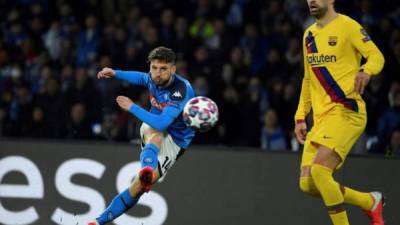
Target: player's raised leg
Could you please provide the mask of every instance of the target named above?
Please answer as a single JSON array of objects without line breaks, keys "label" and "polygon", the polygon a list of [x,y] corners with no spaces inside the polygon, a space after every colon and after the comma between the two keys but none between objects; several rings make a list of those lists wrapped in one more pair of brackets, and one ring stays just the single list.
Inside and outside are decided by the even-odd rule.
[{"label": "player's raised leg", "polygon": [[151,188],[154,178],[156,170],[157,172],[158,160],[158,155],[161,148],[162,143],[164,139],[164,134],[152,128],[146,124],[143,124],[141,128],[142,138],[143,136],[143,142],[145,145],[142,150],[140,155],[141,169],[139,173],[139,179],[141,183],[144,192],[148,192]]},{"label": "player's raised leg", "polygon": [[112,221],[131,208],[136,205],[142,194],[149,191],[151,187],[160,177],[159,170],[157,169],[158,165],[158,161],[157,156],[163,140],[163,133],[156,131],[148,126],[144,129],[143,136],[143,142],[146,143],[141,153],[140,158],[142,168],[128,189],[127,189],[115,197],[110,204],[101,215],[87,225],[102,225]]}]

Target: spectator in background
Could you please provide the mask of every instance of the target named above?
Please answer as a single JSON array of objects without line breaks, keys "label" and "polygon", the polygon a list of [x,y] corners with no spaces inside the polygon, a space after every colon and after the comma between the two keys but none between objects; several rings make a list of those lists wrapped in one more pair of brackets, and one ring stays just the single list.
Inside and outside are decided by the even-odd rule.
[{"label": "spectator in background", "polygon": [[302,51],[301,44],[298,38],[293,37],[289,40],[287,49],[285,53],[285,59],[287,63],[288,67],[287,68],[287,72],[292,76],[300,72],[302,67],[303,62],[302,55]]},{"label": "spectator in background", "polygon": [[98,112],[101,108],[101,98],[99,98],[100,95],[91,77],[89,77],[87,69],[82,67],[76,69],[74,84],[67,90],[66,95],[68,97],[67,101],[67,105],[69,108],[76,103],[80,103],[84,104],[85,108],[85,112],[87,116],[91,121],[89,122],[97,122],[101,120],[101,113]]},{"label": "spectator in background", "polygon": [[391,104],[391,107],[385,111],[381,117],[380,117],[378,125],[378,138],[380,145],[383,149],[385,149],[385,145],[390,142],[391,135],[395,128],[400,126],[400,90],[396,90],[393,94],[393,100]]},{"label": "spectator in background", "polygon": [[240,140],[242,132],[241,131],[243,120],[238,119],[236,112],[240,112],[241,105],[240,102],[240,97],[238,92],[236,88],[232,85],[228,85],[222,92],[222,99],[219,101],[217,103],[219,107],[220,118],[219,123],[220,127],[219,134],[222,138],[222,143],[229,145],[238,144]]},{"label": "spectator in background", "polygon": [[232,36],[226,30],[224,21],[221,19],[215,19],[213,22],[213,26],[214,34],[210,37],[205,40],[205,45],[210,49],[210,53],[212,57],[212,60],[217,64],[222,64],[224,60],[225,60],[234,43]]},{"label": "spectator in background", "polygon": [[124,53],[125,51],[125,57],[124,55],[123,59],[118,59],[123,62],[122,63],[121,68],[124,69],[128,70],[131,68],[143,69],[144,70],[146,66],[146,64],[145,60],[142,59],[144,58],[141,54],[140,50],[133,45],[134,44],[130,44],[125,48]]},{"label": "spectator in background", "polygon": [[258,75],[262,81],[266,84],[270,84],[271,80],[279,79],[286,80],[288,79],[288,74],[287,69],[285,66],[285,62],[282,57],[280,50],[274,47],[270,49],[265,58],[266,60],[263,65],[260,69]]},{"label": "spectator in background", "polygon": [[62,43],[65,36],[62,31],[60,25],[59,21],[53,21],[50,28],[44,36],[44,43],[50,56],[52,60],[56,61],[60,59],[61,54],[62,50]]},{"label": "spectator in background", "polygon": [[263,108],[266,104],[267,98],[265,90],[264,90],[260,80],[258,77],[251,77],[245,89],[246,90],[241,96],[241,101],[240,114],[240,118],[247,118],[242,124],[242,130],[247,131],[242,134],[243,138],[243,145],[255,147],[260,147],[260,133],[262,125],[262,118]]},{"label": "spectator in background", "polygon": [[280,116],[282,114],[280,113],[286,110],[286,106],[282,104],[283,100],[284,86],[285,88],[284,82],[282,79],[278,78],[273,78],[275,79],[271,79],[271,80],[267,86],[268,88],[268,99],[269,105],[277,111]]},{"label": "spectator in background", "polygon": [[218,79],[222,79],[224,83],[229,84],[235,84],[239,78],[240,77],[244,76],[247,80],[251,75],[252,73],[250,68],[245,62],[244,55],[244,51],[238,46],[236,46],[231,49],[230,54],[230,60],[225,63],[222,67],[221,78]]},{"label": "spectator in background", "polygon": [[19,62],[26,64],[24,65],[28,67],[31,65],[37,60],[38,54],[34,46],[34,44],[31,38],[27,38],[23,40],[22,39],[21,45],[20,52],[16,53],[18,54],[17,56]]},{"label": "spectator in background", "polygon": [[212,37],[214,33],[214,29],[212,24],[206,17],[202,16],[198,16],[194,22],[190,27],[190,34],[192,38],[197,38],[201,40],[205,40]]},{"label": "spectator in background", "polygon": [[41,94],[45,92],[46,92],[46,84],[49,79],[55,76],[54,75],[53,67],[50,66],[52,65],[46,64],[48,65],[43,65],[39,70],[39,74],[32,77],[31,81],[32,83],[32,89],[35,94]]},{"label": "spectator in background", "polygon": [[75,62],[76,52],[75,52],[73,44],[72,39],[68,38],[64,39],[63,39],[61,44],[62,44],[60,56],[59,55],[60,59],[59,61],[61,65],[69,64],[75,64]]},{"label": "spectator in background", "polygon": [[153,26],[149,27],[148,27],[143,34],[143,45],[141,50],[143,53],[148,52],[149,52],[157,46],[159,46],[161,41],[159,38],[158,30]]},{"label": "spectator in background", "polygon": [[31,41],[32,39],[32,44],[35,48],[39,48],[39,49],[43,48],[43,44],[44,44],[42,40],[45,32],[44,28],[45,26],[43,19],[37,16],[35,16],[30,20],[28,24],[29,28],[28,32],[29,38]]},{"label": "spectator in background", "polygon": [[191,63],[190,66],[191,70],[188,72],[193,76],[200,76],[198,75],[206,76],[209,80],[214,74],[213,68],[212,66],[212,62],[209,57],[209,53],[208,49],[204,46],[199,46],[194,52],[194,59]]},{"label": "spectator in background", "polygon": [[87,117],[85,105],[81,103],[75,103],[71,108],[70,114],[70,118],[68,122],[66,127],[67,129],[67,138],[74,139],[89,139],[93,138],[93,134],[92,132],[90,123]]},{"label": "spectator in background", "polygon": [[[34,99],[34,105],[41,108],[43,110],[46,127],[49,131],[48,136],[50,138],[61,138],[65,137],[65,124],[67,117],[67,107],[64,94],[60,90],[60,85],[58,80],[54,77],[50,77],[45,81],[44,88],[43,92],[37,94]],[[32,112],[28,115],[31,116]]]},{"label": "spectator in background", "polygon": [[135,44],[138,48],[142,49],[144,44],[143,42],[144,40],[144,35],[148,30],[150,28],[154,26],[153,23],[153,22],[149,17],[145,16],[144,16],[140,18],[137,24],[136,32],[135,32],[133,36],[131,33],[130,41],[135,42]]},{"label": "spectator in background", "polygon": [[108,47],[109,49],[109,54],[114,65],[120,68],[124,66],[124,58],[121,58],[121,54],[125,53],[127,50],[127,38],[128,40],[127,34],[124,28],[120,27],[116,27],[112,32],[111,40]]},{"label": "spectator in background", "polygon": [[176,65],[177,70],[176,70],[177,72],[175,73],[179,74],[186,79],[190,80],[190,78],[188,72],[188,65],[187,61],[186,61],[182,59],[181,60],[177,60]]},{"label": "spectator in background", "polygon": [[190,37],[187,18],[182,17],[178,17],[175,21],[174,27],[175,35],[174,45],[176,50],[178,60],[181,59],[185,59],[191,56],[192,46],[196,45],[195,44],[195,40]]},{"label": "spectator in background", "polygon": [[0,137],[5,135],[3,133],[3,132],[5,125],[5,123],[7,115],[6,110],[2,107],[0,107]]},{"label": "spectator in background", "polygon": [[60,80],[61,86],[61,92],[65,93],[67,90],[71,88],[74,82],[74,77],[75,71],[73,66],[68,64],[67,64],[63,66],[61,70]]},{"label": "spectator in background", "polygon": [[259,30],[256,28],[258,27],[253,24],[247,24],[245,27],[244,35],[240,38],[240,46],[244,49],[246,57],[249,57],[251,63],[250,64],[251,69],[253,73],[257,73],[261,68],[263,65],[265,61],[266,55],[268,51],[268,47],[267,42],[264,37],[259,34]]},{"label": "spectator in background", "polygon": [[271,0],[273,1],[265,1],[265,6],[261,9],[260,13],[261,21],[261,29],[262,33],[266,35],[269,35],[274,32],[272,32],[271,28],[274,28],[283,21],[286,16],[285,13],[284,9],[282,7],[281,1],[275,0]]},{"label": "spectator in background", "polygon": [[196,76],[194,79],[193,84],[193,88],[197,96],[208,96],[209,94],[209,84],[207,78],[203,76]]},{"label": "spectator in background", "polygon": [[375,27],[378,20],[376,14],[372,12],[371,8],[372,6],[372,4],[370,0],[362,0],[357,2],[359,3],[358,9],[353,15],[352,17],[359,21],[362,26],[367,30],[370,31]]},{"label": "spectator in background", "polygon": [[215,1],[205,0],[198,0],[196,1],[197,5],[194,14],[196,16],[202,16],[207,18],[211,18],[215,16],[215,10],[214,5],[213,5]]},{"label": "spectator in background", "polygon": [[140,8],[134,5],[135,6],[130,7],[128,11],[127,12],[125,19],[125,27],[126,27],[128,32],[128,36],[133,37],[139,36],[138,35],[138,24],[141,17],[141,12]]},{"label": "spectator in background", "polygon": [[387,57],[389,58],[388,61],[389,62],[387,70],[387,74],[384,74],[387,76],[385,76],[387,83],[396,82],[400,82],[400,75],[399,77],[400,71],[400,30],[399,32],[399,40],[395,41],[393,44],[392,48],[393,54],[389,54],[393,56],[391,57]]},{"label": "spectator in background", "polygon": [[391,134],[390,141],[388,146],[386,150],[386,154],[387,156],[391,156],[400,157],[400,127],[397,127]]},{"label": "spectator in background", "polygon": [[11,12],[9,16],[9,18],[11,17],[12,19],[9,19],[8,30],[6,27],[6,30],[4,34],[5,41],[6,43],[11,45],[12,46],[20,46],[23,40],[27,39],[27,35],[23,29],[23,28],[20,22],[17,18],[13,19],[13,14],[16,12]]},{"label": "spectator in background", "polygon": [[[0,69],[1,67],[2,68],[6,66],[9,60],[9,54],[7,50],[7,47],[6,47],[4,42],[1,38],[0,40]],[[1,69],[0,70],[0,74],[1,73]]]},{"label": "spectator in background", "polygon": [[175,19],[174,12],[172,9],[168,8],[166,9],[164,9],[161,15],[161,18],[160,23],[158,29],[159,30],[158,32],[160,35],[160,40],[162,40],[164,45],[168,46],[172,46],[174,41],[174,21]]},{"label": "spectator in background", "polygon": [[11,101],[13,97],[11,90],[7,90],[3,89],[4,90],[2,94],[0,96],[0,131],[2,136],[10,136],[9,130],[10,132],[12,129],[12,124],[10,120],[9,113],[11,102]]},{"label": "spectator in background", "polygon": [[282,128],[279,126],[278,117],[276,112],[274,109],[270,108],[265,112],[264,117],[264,126],[262,127],[261,136],[261,147],[263,151],[282,151],[287,149],[287,147],[286,138]]},{"label": "spectator in background", "polygon": [[78,30],[79,26],[77,23],[77,20],[75,16],[72,11],[71,7],[68,3],[64,2],[59,2],[61,3],[57,5],[58,9],[59,19],[62,32],[66,33],[66,35],[72,36],[74,33],[75,32]]},{"label": "spectator in background", "polygon": [[281,102],[279,109],[277,112],[279,115],[280,119],[280,123],[286,134],[290,134],[292,129],[292,125],[293,123],[292,118],[296,111],[297,107],[298,97],[296,94],[296,90],[294,82],[289,82],[285,84],[283,88],[283,92]]},{"label": "spectator in background", "polygon": [[242,0],[233,0],[231,4],[228,12],[226,16],[226,22],[229,27],[237,32],[239,32],[239,30],[243,23],[243,9],[244,1]]},{"label": "spectator in background", "polygon": [[33,108],[32,115],[32,119],[29,123],[29,127],[25,135],[25,136],[29,137],[38,138],[47,138],[48,136],[48,132],[53,132],[51,131],[46,129],[46,125],[44,115],[44,113],[41,107],[36,106],[36,107]]},{"label": "spectator in background", "polygon": [[9,110],[9,118],[12,125],[7,132],[11,136],[17,136],[24,135],[27,131],[30,120],[30,117],[32,113],[32,103],[31,98],[32,98],[29,86],[27,83],[22,83],[17,86],[16,92],[11,102]]},{"label": "spectator in background", "polygon": [[97,53],[97,50],[99,42],[99,33],[97,29],[97,20],[95,16],[94,15],[90,15],[88,16],[87,16],[85,21],[86,29],[81,32],[79,38],[77,45],[77,58],[76,63],[81,66],[85,66],[94,61],[96,57]]}]

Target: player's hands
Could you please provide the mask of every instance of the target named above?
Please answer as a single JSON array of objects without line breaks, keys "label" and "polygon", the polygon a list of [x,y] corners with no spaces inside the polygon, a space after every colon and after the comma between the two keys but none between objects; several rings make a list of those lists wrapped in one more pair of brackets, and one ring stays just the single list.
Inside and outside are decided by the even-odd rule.
[{"label": "player's hands", "polygon": [[117,102],[119,106],[123,109],[127,111],[129,111],[129,110],[132,106],[134,104],[132,100],[129,98],[125,96],[118,96],[116,99]]},{"label": "player's hands", "polygon": [[106,67],[105,66],[102,70],[97,73],[97,77],[98,79],[105,78],[111,78],[115,76],[115,71],[113,69]]},{"label": "player's hands", "polygon": [[295,130],[294,130],[296,137],[297,141],[301,144],[305,144],[304,143],[306,139],[307,131],[307,126],[305,122],[304,121],[302,122],[296,122],[295,126]]},{"label": "player's hands", "polygon": [[363,94],[365,89],[365,88],[369,82],[371,76],[366,73],[361,71],[356,74],[355,83],[355,89],[359,94]]}]

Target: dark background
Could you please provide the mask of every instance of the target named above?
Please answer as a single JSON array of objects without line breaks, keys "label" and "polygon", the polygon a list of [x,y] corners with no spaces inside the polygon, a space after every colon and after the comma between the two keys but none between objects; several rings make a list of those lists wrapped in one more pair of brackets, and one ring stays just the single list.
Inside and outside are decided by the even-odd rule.
[{"label": "dark background", "polygon": [[[219,105],[220,119],[215,129],[196,137],[194,142],[198,144],[214,144],[232,146],[258,147],[263,151],[294,151],[300,149],[294,143],[293,131],[294,121],[293,117],[297,106],[303,74],[302,38],[303,32],[314,20],[309,14],[306,0],[132,0],[18,0],[12,1],[0,0],[0,137],[38,138],[72,140],[105,140],[115,142],[124,142],[139,138],[140,121],[128,113],[120,110],[114,99],[119,95],[126,95],[145,108],[149,107],[148,94],[143,89],[117,80],[99,80],[94,77],[100,69],[107,66],[115,69],[148,71],[147,56],[150,50],[161,45],[171,48],[177,53],[177,73],[185,77],[190,81],[198,95],[206,95]],[[368,122],[365,133],[360,139],[359,154],[375,153],[400,156],[400,4],[394,0],[336,0],[337,11],[354,19],[362,25],[385,56],[385,66],[381,73],[372,79],[363,95],[367,104]]]}]

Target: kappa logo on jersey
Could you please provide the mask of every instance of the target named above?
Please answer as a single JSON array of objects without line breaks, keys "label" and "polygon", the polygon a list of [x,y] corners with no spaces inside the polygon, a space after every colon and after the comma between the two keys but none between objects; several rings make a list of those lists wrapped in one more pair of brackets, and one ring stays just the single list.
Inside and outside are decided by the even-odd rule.
[{"label": "kappa logo on jersey", "polygon": [[172,97],[178,98],[182,98],[182,94],[178,91],[175,91],[172,95]]},{"label": "kappa logo on jersey", "polygon": [[337,36],[329,36],[328,39],[328,44],[331,46],[336,46],[337,44]]}]

